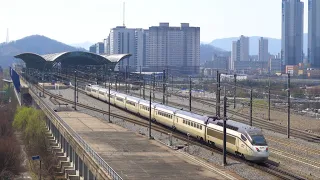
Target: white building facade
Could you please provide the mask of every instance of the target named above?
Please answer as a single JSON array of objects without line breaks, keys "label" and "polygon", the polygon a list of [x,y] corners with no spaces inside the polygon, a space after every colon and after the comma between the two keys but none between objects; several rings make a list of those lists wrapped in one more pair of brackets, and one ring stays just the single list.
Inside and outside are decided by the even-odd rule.
[{"label": "white building facade", "polygon": [[105,53],[109,55],[116,54],[131,54],[131,57],[125,59],[118,64],[118,70],[123,71],[127,70],[130,71],[140,71],[143,67],[143,62],[145,61],[146,47],[145,41],[146,41],[145,31],[149,31],[139,28],[127,28],[124,26],[117,26],[116,28],[112,28],[107,39],[105,39]]},{"label": "white building facade", "polygon": [[232,50],[231,55],[230,70],[235,70],[235,62],[238,61],[249,61],[249,37],[244,37],[246,36],[241,35],[240,39],[232,42]]},{"label": "white building facade", "polygon": [[259,40],[259,61],[268,61],[269,59],[268,44],[268,39],[261,37]]},{"label": "white building facade", "polygon": [[181,27],[170,27],[168,23],[160,23],[160,26],[153,26],[149,28],[148,34],[146,56],[146,67],[151,71],[161,71],[168,68],[172,70],[180,71],[184,71],[184,73],[193,74],[199,73],[200,67],[200,27],[190,27],[188,23],[181,23]]}]

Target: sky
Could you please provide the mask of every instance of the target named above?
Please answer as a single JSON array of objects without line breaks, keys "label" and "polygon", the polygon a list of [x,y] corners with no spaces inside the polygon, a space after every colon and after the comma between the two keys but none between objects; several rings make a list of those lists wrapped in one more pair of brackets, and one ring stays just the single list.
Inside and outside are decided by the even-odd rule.
[{"label": "sky", "polygon": [[[125,25],[129,28],[147,28],[151,26],[156,26],[161,22],[169,22],[171,26],[180,26],[180,22],[188,22],[192,26],[200,27],[201,31],[201,42],[210,42],[215,39],[230,37],[237,37],[241,35],[250,36],[260,36],[276,38],[281,38],[281,0],[123,0],[19,0],[1,0],[0,5],[0,42],[6,41],[7,27],[9,30],[9,40],[15,40],[20,39],[26,36],[37,34],[46,36],[53,39],[69,44],[81,43],[86,41],[93,42],[101,41],[108,36],[110,29],[123,24],[123,2],[126,3],[125,10]],[[304,31],[307,32],[307,0],[301,0],[305,2],[304,19]]]}]

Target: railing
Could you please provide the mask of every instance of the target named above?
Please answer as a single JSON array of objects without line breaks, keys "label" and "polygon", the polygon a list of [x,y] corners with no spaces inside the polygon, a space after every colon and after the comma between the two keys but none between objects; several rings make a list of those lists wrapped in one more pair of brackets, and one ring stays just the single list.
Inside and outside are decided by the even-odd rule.
[{"label": "railing", "polygon": [[39,102],[40,109],[42,105],[43,109],[47,116],[49,116],[54,119],[57,119],[59,122],[68,132],[80,145],[97,163],[100,167],[102,167],[104,171],[105,171],[110,175],[112,179],[117,180],[122,180],[122,178],[112,169],[110,165],[103,160],[84,140],[64,121],[55,113],[53,109],[49,106],[40,98],[38,96],[34,89],[34,88],[36,88],[29,83],[28,82],[29,88],[36,97]]}]

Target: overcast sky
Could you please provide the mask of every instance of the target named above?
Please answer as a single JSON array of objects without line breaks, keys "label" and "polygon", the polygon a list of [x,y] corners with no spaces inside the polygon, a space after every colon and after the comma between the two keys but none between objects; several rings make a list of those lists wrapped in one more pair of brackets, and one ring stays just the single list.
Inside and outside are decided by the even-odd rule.
[{"label": "overcast sky", "polygon": [[[189,22],[191,26],[199,26],[201,29],[201,41],[208,42],[219,38],[241,36],[239,35],[256,36],[261,36],[277,38],[281,38],[281,0],[126,0],[126,26],[130,28],[147,28],[151,26],[157,25],[161,22],[168,22],[173,26],[179,26],[181,22]],[[106,38],[111,28],[122,24],[122,7],[123,1],[119,0],[0,0],[0,42],[5,41],[7,28],[9,28],[9,34],[10,40],[16,40],[30,35],[37,34],[44,35],[62,42],[70,44],[88,41],[93,42],[101,41]],[[305,22],[304,31],[307,32],[307,0],[303,0],[305,3]]]}]

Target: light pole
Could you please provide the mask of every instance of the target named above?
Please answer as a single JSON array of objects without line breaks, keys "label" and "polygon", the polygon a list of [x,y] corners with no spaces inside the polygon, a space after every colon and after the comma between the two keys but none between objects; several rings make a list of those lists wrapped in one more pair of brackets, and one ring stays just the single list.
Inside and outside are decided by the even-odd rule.
[{"label": "light pole", "polygon": [[288,73],[287,76],[288,76],[287,81],[287,90],[288,96],[287,94],[288,98],[287,96],[288,100],[287,98],[288,104],[288,112],[287,127],[287,138],[290,138],[290,95],[291,97],[290,92],[290,73]]},{"label": "light pole", "polygon": [[151,89],[150,89],[149,104],[149,139],[152,139],[151,130],[151,119],[152,121],[151,110],[152,110],[151,107],[152,109],[151,102],[152,101],[151,94]]},{"label": "light pole", "polygon": [[111,115],[110,106],[111,102],[110,101],[110,88],[111,90],[110,81],[110,76],[109,78],[109,88],[108,89],[109,93],[108,91],[109,95],[108,99],[109,103],[108,110],[109,111],[109,115],[108,120],[109,118],[109,124],[111,122],[110,113]]},{"label": "light pole", "polygon": [[219,117],[220,117],[220,81],[221,73],[220,75],[219,71],[217,71],[217,85],[216,100],[216,116]]},{"label": "light pole", "polygon": [[76,91],[77,87],[77,83],[76,85],[77,79],[77,71],[73,72],[75,73],[75,81],[74,94],[74,110],[78,110],[76,108],[76,102],[77,104],[76,97],[76,93],[77,89]]},{"label": "light pole", "polygon": [[39,166],[40,164],[39,171],[39,180],[41,180],[41,160],[39,155],[35,156],[32,156],[32,160],[39,160]]},{"label": "light pole", "polygon": [[271,108],[271,99],[270,92],[271,88],[270,79],[270,74],[269,72],[268,83],[268,120],[270,121],[271,120],[271,116],[270,112]]},{"label": "light pole", "polygon": [[226,91],[226,87],[224,87],[224,111],[223,126],[223,165],[225,166],[227,165],[226,158],[226,129],[227,113],[227,100]]},{"label": "light pole", "polygon": [[166,70],[163,70],[163,104],[165,104],[166,88],[165,85],[166,78],[165,80],[166,76]]},{"label": "light pole", "polygon": [[189,82],[190,80],[189,85],[189,110],[191,113],[192,108],[191,110],[192,106],[192,80],[190,75]]},{"label": "light pole", "polygon": [[253,101],[253,92],[251,87],[250,92],[250,117],[249,115],[250,119],[250,126],[252,126],[252,115]]},{"label": "light pole", "polygon": [[236,88],[237,78],[237,74],[234,74],[234,110],[236,107]]}]

